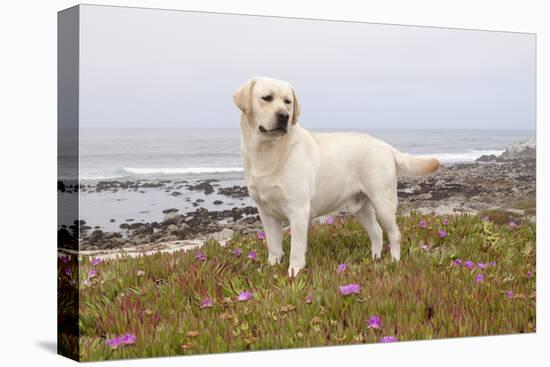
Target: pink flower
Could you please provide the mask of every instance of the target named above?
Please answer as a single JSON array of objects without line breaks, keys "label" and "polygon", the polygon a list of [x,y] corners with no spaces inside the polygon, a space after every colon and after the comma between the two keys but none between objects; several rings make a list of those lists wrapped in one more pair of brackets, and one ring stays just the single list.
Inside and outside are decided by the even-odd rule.
[{"label": "pink flower", "polygon": [[448,218],[444,218],[443,220],[443,224],[446,225],[448,225],[449,221],[449,219]]},{"label": "pink flower", "polygon": [[514,296],[514,295],[513,291],[510,290],[506,292],[506,296],[508,299],[512,299]]},{"label": "pink flower", "polygon": [[486,269],[488,266],[488,264],[484,263],[477,263],[477,267],[481,269]]},{"label": "pink flower", "polygon": [[491,262],[487,265],[494,266],[492,267],[496,266],[496,261],[493,261]]},{"label": "pink flower", "polygon": [[352,294],[357,294],[359,293],[361,288],[359,284],[351,284],[347,285],[341,286],[339,288],[341,295],[346,296]]},{"label": "pink flower", "polygon": [[380,342],[383,343],[396,342],[398,341],[397,337],[393,336],[384,336],[380,338]]},{"label": "pink flower", "polygon": [[254,261],[256,260],[257,256],[256,252],[255,251],[251,251],[250,253],[249,251],[248,258]]},{"label": "pink flower", "polygon": [[91,260],[91,264],[94,266],[96,266],[102,263],[102,259],[100,258],[94,258]]},{"label": "pink flower", "polygon": [[325,222],[327,224],[332,225],[334,223],[334,219],[333,216],[327,216]]},{"label": "pink flower", "polygon": [[200,308],[208,308],[213,307],[213,300],[209,298],[208,298],[201,301]]},{"label": "pink flower", "polygon": [[488,217],[487,215],[483,217],[482,220],[482,221],[487,222],[490,220],[489,215]]},{"label": "pink flower", "polygon": [[419,224],[419,227],[423,228],[427,228],[427,222],[424,220],[420,220],[418,226]]},{"label": "pink flower", "polygon": [[235,257],[240,257],[242,253],[242,252],[239,248],[235,248],[233,251],[233,255],[237,256]]},{"label": "pink flower", "polygon": [[198,251],[195,256],[197,260],[204,261],[208,260],[207,259],[207,256],[203,253],[204,252]]},{"label": "pink flower", "polygon": [[266,237],[266,235],[264,231],[259,231],[257,234],[258,239],[260,240],[264,240]]},{"label": "pink flower", "polygon": [[88,275],[88,277],[89,279],[95,277],[97,275],[97,271],[96,270],[92,268],[89,272]]},{"label": "pink flower", "polygon": [[528,271],[526,274],[526,278],[530,279],[531,277],[532,279],[533,273],[530,271]]},{"label": "pink flower", "polygon": [[441,238],[445,238],[447,235],[446,231],[442,229],[439,232],[439,237]]},{"label": "pink flower", "polygon": [[66,275],[70,277],[72,276],[72,272],[71,268],[65,268],[65,271],[64,271]]},{"label": "pink flower", "polygon": [[478,283],[480,283],[484,281],[484,275],[482,274],[477,274],[475,277],[475,281]]},{"label": "pink flower", "polygon": [[251,299],[252,297],[252,293],[248,291],[244,291],[240,293],[237,300],[242,302],[243,301],[247,301]]},{"label": "pink flower", "polygon": [[453,265],[459,266],[462,265],[462,260],[458,258],[453,261]]},{"label": "pink flower", "polygon": [[136,335],[131,333],[130,333],[125,334],[125,335],[113,338],[106,341],[107,345],[113,349],[117,349],[119,346],[124,345],[131,345],[136,343]]},{"label": "pink flower", "polygon": [[346,271],[347,267],[348,266],[344,263],[342,263],[338,265],[337,273],[338,271],[338,273],[342,273],[342,272]]},{"label": "pink flower", "polygon": [[312,300],[313,298],[311,293],[307,295],[306,298],[306,304],[311,304],[312,302]]},{"label": "pink flower", "polygon": [[367,321],[367,327],[369,328],[376,329],[380,329],[382,326],[382,322],[380,317],[375,315],[372,315]]},{"label": "pink flower", "polygon": [[135,344],[136,340],[137,339],[135,334],[127,333],[129,334],[124,335],[123,338],[123,343],[128,345],[129,344]]},{"label": "pink flower", "polygon": [[426,253],[429,249],[429,245],[425,243],[426,244],[421,245],[422,251],[423,249]]},{"label": "pink flower", "polygon": [[469,269],[473,269],[475,265],[474,264],[471,260],[468,260],[464,262],[464,266]]},{"label": "pink flower", "polygon": [[63,255],[61,256],[59,256],[59,260],[64,264],[68,264],[69,260],[69,258],[67,256]]}]

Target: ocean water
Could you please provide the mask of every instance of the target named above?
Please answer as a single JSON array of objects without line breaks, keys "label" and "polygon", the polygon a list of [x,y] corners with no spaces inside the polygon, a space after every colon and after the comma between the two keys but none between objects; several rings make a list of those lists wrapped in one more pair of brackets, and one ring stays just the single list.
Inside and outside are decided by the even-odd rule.
[{"label": "ocean water", "polygon": [[[166,128],[148,129],[97,128],[80,130],[80,176],[82,180],[137,179],[194,179],[213,178],[235,180],[242,176],[242,168],[239,149],[240,137],[239,129],[221,129],[207,128],[180,129]],[[363,132],[382,139],[404,152],[415,154],[436,156],[445,164],[464,162],[471,162],[483,154],[500,154],[511,144],[516,141],[534,137],[534,131],[530,130],[412,130],[378,129],[361,130],[355,129],[336,129],[333,131],[352,131]],[[332,130],[312,130],[322,132],[327,132]]]}]

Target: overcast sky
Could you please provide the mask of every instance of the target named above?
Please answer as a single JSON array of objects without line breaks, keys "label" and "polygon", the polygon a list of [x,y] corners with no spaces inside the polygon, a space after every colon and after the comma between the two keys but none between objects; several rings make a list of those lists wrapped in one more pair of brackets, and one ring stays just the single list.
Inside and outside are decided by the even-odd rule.
[{"label": "overcast sky", "polygon": [[255,76],[268,76],[288,81],[294,86],[302,108],[301,125],[311,128],[431,128],[535,129],[535,35],[527,34],[371,24],[199,13],[116,7],[81,6],[80,61],[80,122],[82,127],[238,127],[239,112],[232,102],[232,94],[246,80]]}]

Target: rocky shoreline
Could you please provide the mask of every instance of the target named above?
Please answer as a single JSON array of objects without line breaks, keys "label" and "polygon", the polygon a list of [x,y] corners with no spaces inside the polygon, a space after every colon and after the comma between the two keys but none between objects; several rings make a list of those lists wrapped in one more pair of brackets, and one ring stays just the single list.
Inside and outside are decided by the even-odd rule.
[{"label": "rocky shoreline", "polygon": [[[534,143],[530,144],[521,143],[522,147],[513,146],[494,160],[481,157],[475,162],[444,166],[431,176],[414,178],[400,177],[398,184],[399,214],[407,214],[413,209],[421,213],[434,213],[440,215],[452,215],[456,213],[468,213],[475,214],[493,209],[509,214],[517,220],[535,220],[536,165]],[[91,227],[84,221],[80,220],[80,250],[104,250],[136,247],[181,241],[215,239],[223,242],[237,232],[245,234],[257,232],[262,228],[256,207],[244,204],[221,210],[209,210],[201,206],[204,200],[199,198],[191,203],[196,210],[181,213],[177,208],[167,208],[162,211],[164,218],[158,221],[146,222],[135,222],[130,218],[118,225],[119,231],[105,231],[98,227]],[[237,185],[222,187],[215,179],[192,182],[186,180],[130,181],[101,181],[94,185],[66,185],[58,182],[58,190],[64,192],[116,192],[122,190],[130,190],[144,193],[148,190],[162,190],[175,197],[184,190],[201,192],[207,195],[215,193],[227,198],[231,205],[249,197],[247,187]],[[77,225],[65,226],[59,230],[60,243],[70,244],[61,247],[75,248],[77,242],[68,240],[75,235]]]}]

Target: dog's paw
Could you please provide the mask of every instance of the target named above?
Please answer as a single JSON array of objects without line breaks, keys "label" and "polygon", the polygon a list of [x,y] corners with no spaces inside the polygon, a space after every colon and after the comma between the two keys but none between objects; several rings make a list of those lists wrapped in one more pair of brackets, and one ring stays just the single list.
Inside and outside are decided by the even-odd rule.
[{"label": "dog's paw", "polygon": [[392,250],[390,247],[390,252],[393,260],[397,262],[400,260],[400,251],[399,249],[395,250]]},{"label": "dog's paw", "polygon": [[268,263],[271,265],[280,264],[282,261],[282,254],[280,255],[269,254],[268,257]]},{"label": "dog's paw", "polygon": [[288,269],[288,274],[290,278],[296,277],[300,271],[304,268],[304,266],[300,266],[294,265],[291,264]]},{"label": "dog's paw", "polygon": [[379,251],[373,251],[372,254],[372,258],[373,260],[380,259],[381,257],[381,250]]}]

